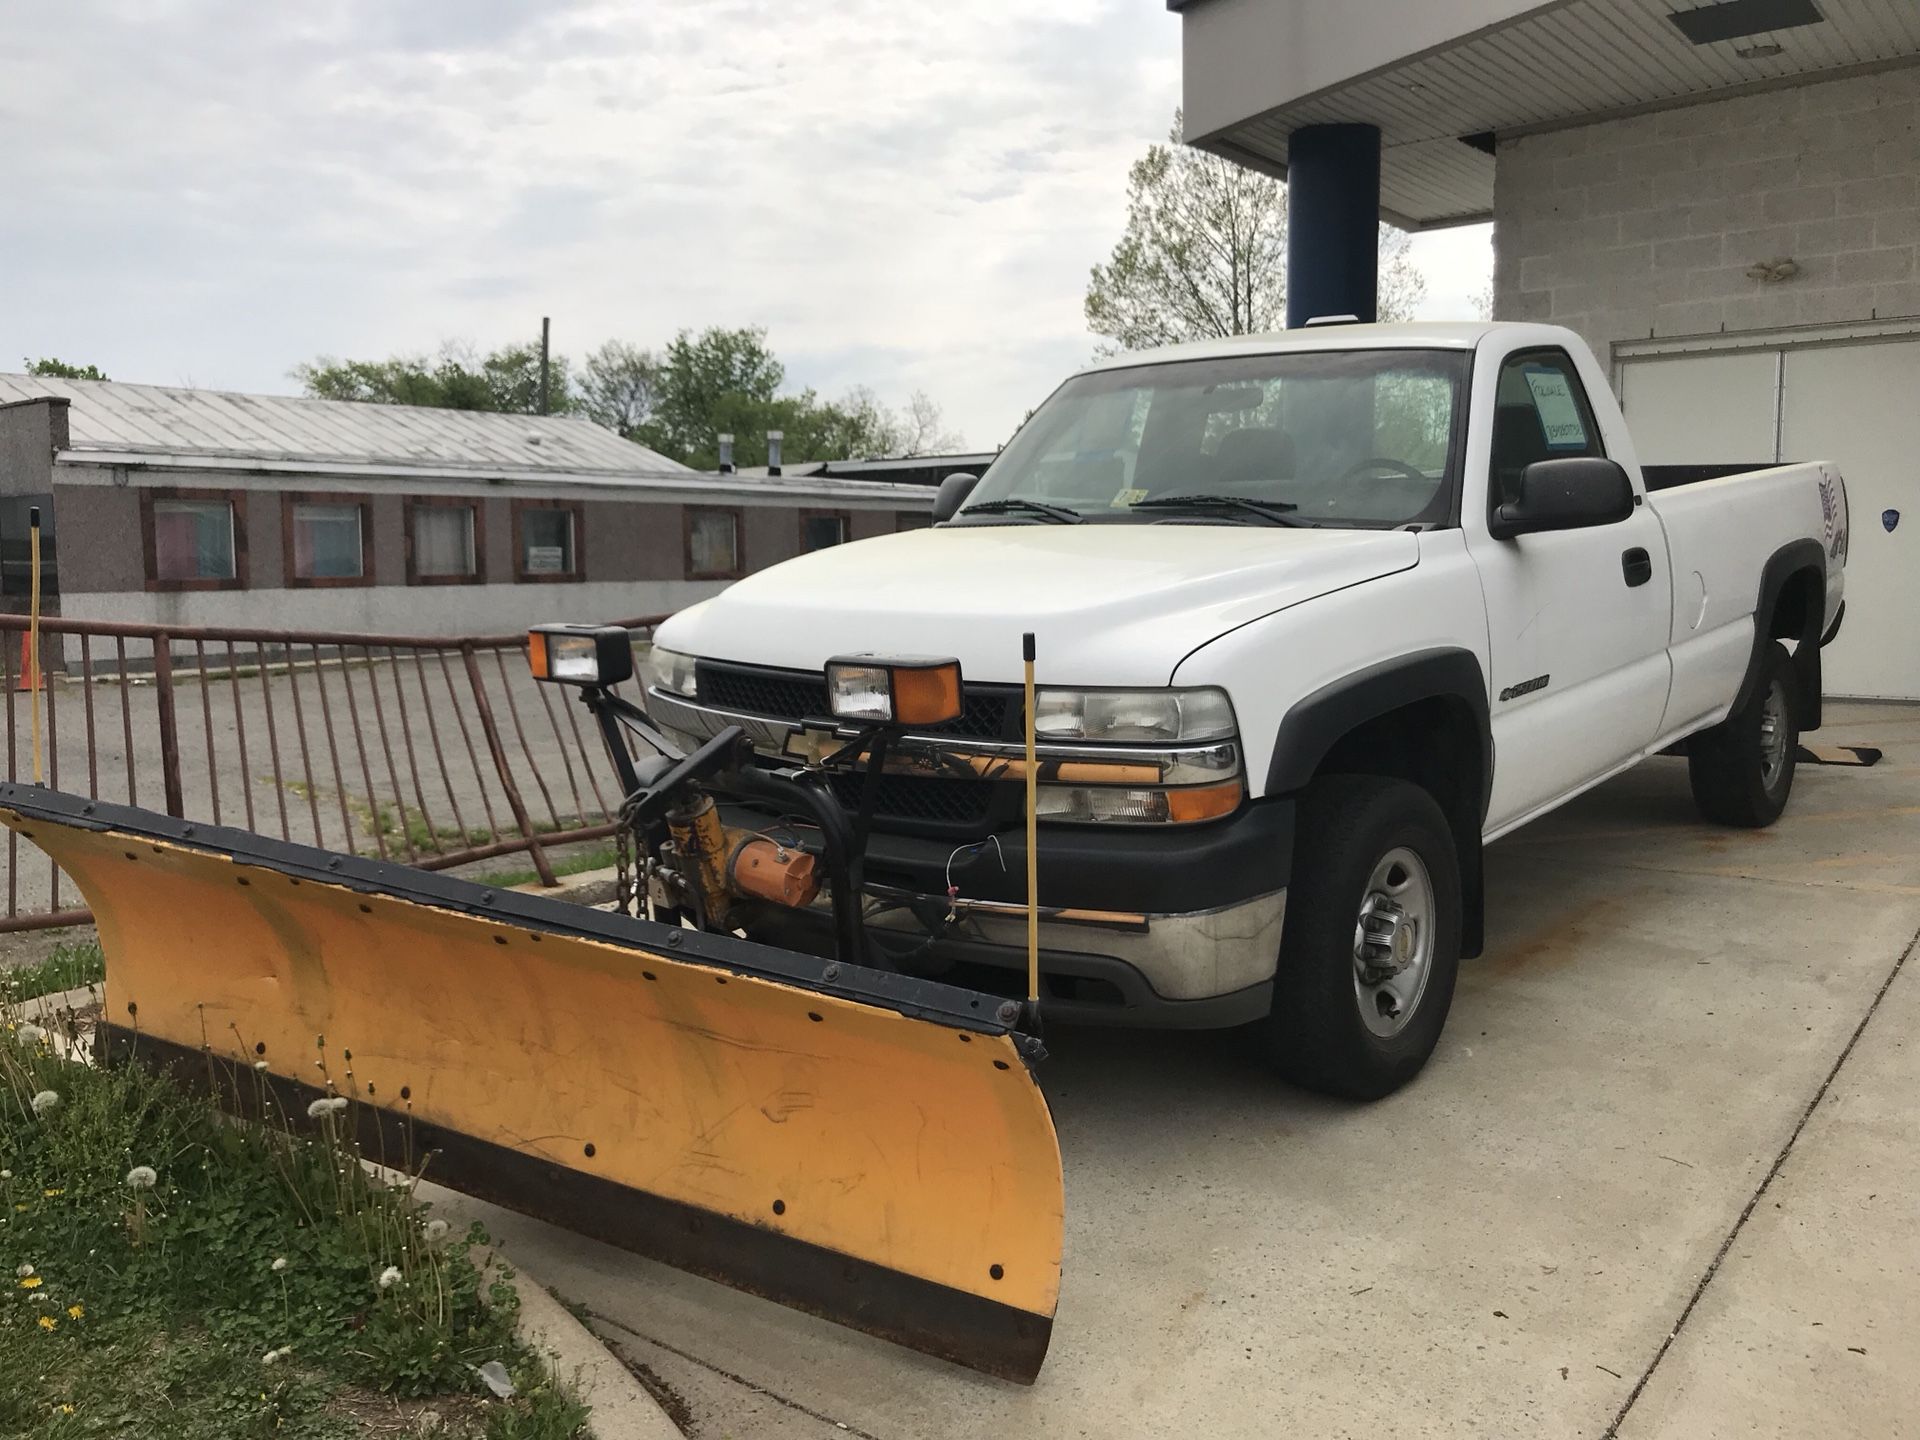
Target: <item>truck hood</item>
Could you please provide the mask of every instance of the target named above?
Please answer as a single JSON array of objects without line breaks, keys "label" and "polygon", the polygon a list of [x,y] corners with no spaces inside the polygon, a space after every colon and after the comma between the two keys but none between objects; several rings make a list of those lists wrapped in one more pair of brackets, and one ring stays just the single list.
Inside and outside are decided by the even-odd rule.
[{"label": "truck hood", "polygon": [[965,526],[899,533],[817,551],[754,574],[664,623],[657,635],[662,646],[705,658],[816,671],[837,654],[954,655],[969,679],[1004,682],[1020,679],[1022,632],[1035,632],[1041,677],[1052,684],[1165,685],[1182,659],[1205,642],[1267,614],[1416,565],[1420,550],[1415,533],[1209,524]]}]

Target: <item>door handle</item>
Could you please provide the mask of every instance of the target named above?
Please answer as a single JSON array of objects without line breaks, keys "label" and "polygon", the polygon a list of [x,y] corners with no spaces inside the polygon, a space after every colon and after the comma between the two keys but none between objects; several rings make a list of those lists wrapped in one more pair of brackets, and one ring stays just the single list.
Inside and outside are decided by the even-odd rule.
[{"label": "door handle", "polygon": [[1652,576],[1652,566],[1649,553],[1645,548],[1635,547],[1624,551],[1621,558],[1623,574],[1626,584],[1631,588],[1648,583]]}]

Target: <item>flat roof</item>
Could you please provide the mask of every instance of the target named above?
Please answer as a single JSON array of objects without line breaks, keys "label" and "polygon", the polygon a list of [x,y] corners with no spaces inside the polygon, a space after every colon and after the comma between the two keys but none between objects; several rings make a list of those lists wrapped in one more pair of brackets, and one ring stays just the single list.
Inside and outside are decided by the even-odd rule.
[{"label": "flat roof", "polygon": [[1284,178],[1288,137],[1304,125],[1347,122],[1374,123],[1382,132],[1382,216],[1406,229],[1432,228],[1491,219],[1497,139],[1792,84],[1920,62],[1920,5],[1911,0],[1375,0],[1341,4],[1320,0],[1176,0],[1182,26],[1184,110],[1188,143]]}]

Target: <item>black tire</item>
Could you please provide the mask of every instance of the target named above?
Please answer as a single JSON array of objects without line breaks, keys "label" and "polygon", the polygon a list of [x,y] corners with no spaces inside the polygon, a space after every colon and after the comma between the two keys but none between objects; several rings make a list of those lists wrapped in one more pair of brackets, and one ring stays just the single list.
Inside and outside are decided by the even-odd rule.
[{"label": "black tire", "polygon": [[[1460,953],[1462,912],[1458,858],[1450,828],[1430,793],[1406,781],[1366,775],[1332,775],[1315,780],[1300,800],[1295,853],[1267,1041],[1272,1061],[1284,1077],[1310,1089],[1356,1099],[1379,1099],[1411,1081],[1434,1051],[1451,1003]],[[1421,862],[1432,900],[1423,982],[1400,1017],[1387,1013],[1393,997],[1360,988],[1357,934],[1375,873],[1398,849],[1410,852]],[[1372,1002],[1377,1020],[1370,1023],[1362,1006]],[[1397,1024],[1396,1032],[1382,1035],[1376,1028]]]},{"label": "black tire", "polygon": [[1719,725],[1694,735],[1688,743],[1689,776],[1695,804],[1706,819],[1725,825],[1754,828],[1771,825],[1785,809],[1792,788],[1798,743],[1798,677],[1787,649],[1777,641],[1771,641],[1761,655],[1759,680],[1749,701]]}]

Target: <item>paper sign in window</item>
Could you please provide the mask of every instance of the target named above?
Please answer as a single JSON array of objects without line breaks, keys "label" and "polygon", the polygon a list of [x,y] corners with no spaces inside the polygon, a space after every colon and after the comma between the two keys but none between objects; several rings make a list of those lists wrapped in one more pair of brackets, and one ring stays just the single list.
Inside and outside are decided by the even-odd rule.
[{"label": "paper sign in window", "polygon": [[1523,370],[1550,450],[1585,450],[1590,443],[1569,376],[1558,369],[1528,365]]}]

